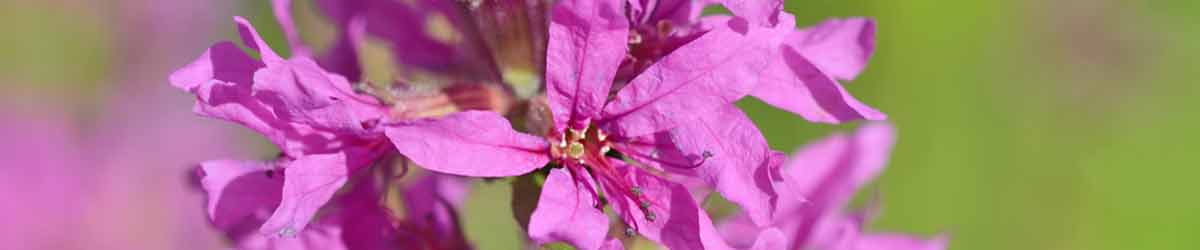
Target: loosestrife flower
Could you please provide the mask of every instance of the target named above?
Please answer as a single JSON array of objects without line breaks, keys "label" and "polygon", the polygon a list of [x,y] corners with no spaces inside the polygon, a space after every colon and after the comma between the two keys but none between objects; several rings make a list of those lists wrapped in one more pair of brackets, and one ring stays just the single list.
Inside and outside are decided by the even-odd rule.
[{"label": "loosestrife flower", "polygon": [[[371,165],[390,167],[387,163],[397,155],[380,128],[396,121],[438,115],[462,109],[487,109],[504,106],[492,87],[481,85],[452,86],[436,93],[414,95],[403,89],[394,88],[375,93],[387,99],[358,93],[343,76],[325,71],[316,61],[304,56],[283,59],[267,46],[248,22],[238,16],[236,20],[244,44],[258,53],[261,59],[254,59],[229,42],[215,44],[198,59],[170,76],[172,85],[198,96],[195,112],[205,116],[237,122],[265,136],[282,151],[277,159],[268,162],[212,161],[201,164],[202,183],[209,194],[209,213],[217,227],[227,231],[235,230],[264,207],[274,211],[258,230],[266,234],[292,236],[304,229],[316,213],[354,174]],[[277,190],[260,190],[266,185],[246,186],[239,181],[252,173],[280,183]]]},{"label": "loosestrife flower", "polygon": [[[551,122],[550,131],[539,131],[543,139],[512,145],[514,135],[478,133],[480,124],[507,127],[499,123],[487,123],[486,112],[452,114],[447,117],[471,117],[455,123],[449,119],[408,122],[385,128],[397,149],[418,164],[439,172],[471,176],[517,176],[541,168],[547,155],[557,167],[549,171],[539,202],[529,221],[529,236],[538,243],[565,241],[583,249],[594,249],[604,245],[609,223],[602,210],[606,205],[615,211],[629,234],[637,233],[675,249],[724,248],[724,243],[716,235],[710,220],[684,185],[653,171],[671,173],[684,172],[716,186],[736,202],[754,210],[769,210],[774,190],[766,180],[768,163],[781,161],[767,147],[754,125],[730,103],[750,92],[775,51],[769,44],[782,38],[780,28],[749,28],[746,19],[730,18],[683,45],[644,70],[611,98],[608,94],[627,51],[629,24],[618,1],[561,1],[552,11],[546,62],[547,96],[544,101],[548,109],[533,112],[549,119],[531,119]],[[692,122],[715,122],[711,125],[684,131],[702,133],[706,139],[657,138],[665,132]],[[462,157],[500,145],[515,157],[509,159]],[[722,144],[715,134],[698,129],[722,129],[734,136],[729,144]],[[642,154],[633,166],[613,154]],[[706,164],[707,159],[719,157],[723,161]],[[715,156],[713,150],[719,150],[730,155]],[[667,155],[660,157],[659,145]],[[638,167],[642,161],[653,163]],[[568,222],[583,223],[583,227]]]},{"label": "loosestrife flower", "polygon": [[783,181],[789,196],[806,198],[802,200],[781,199],[779,203],[779,214],[770,224],[760,227],[751,222],[744,212],[719,223],[722,234],[734,245],[764,244],[775,246],[779,249],[882,250],[886,249],[907,250],[936,250],[945,248],[945,237],[937,237],[931,240],[924,240],[899,234],[889,234],[867,233],[862,230],[874,211],[865,211],[846,213],[841,210],[850,200],[858,189],[876,177],[884,168],[894,142],[894,132],[891,126],[883,123],[867,124],[853,134],[847,135],[837,134],[810,145],[795,153],[783,169]]},{"label": "loosestrife flower", "polygon": [[[883,114],[853,99],[836,80],[850,80],[862,70],[873,49],[873,23],[864,19],[833,20],[809,29],[795,30],[792,16],[782,11],[782,1],[719,1],[735,15],[699,17],[700,10],[711,1],[674,1],[564,0],[552,5],[545,1],[454,1],[322,0],[317,3],[339,30],[334,46],[318,58],[300,40],[290,16],[288,0],[274,0],[275,14],[295,55],[284,59],[268,47],[245,19],[235,18],[244,45],[259,54],[257,60],[227,41],[213,46],[199,59],[170,76],[172,84],[197,96],[196,113],[238,123],[263,134],[282,151],[274,161],[211,161],[201,164],[202,184],[209,195],[209,212],[215,224],[246,248],[318,247],[323,248],[358,248],[391,242],[411,248],[470,248],[458,231],[453,194],[441,194],[406,201],[408,214],[402,222],[391,222],[389,210],[377,202],[391,189],[375,175],[396,172],[394,162],[412,161],[423,168],[443,174],[476,177],[547,175],[527,226],[529,238],[538,244],[564,241],[582,249],[620,249],[622,241],[608,236],[610,220],[603,209],[611,208],[628,237],[636,234],[675,249],[731,249],[696,199],[713,190],[739,206],[753,226],[773,225],[798,197],[780,170],[785,154],[771,150],[753,122],[732,103],[749,95],[813,121],[833,123],[862,119],[885,119]],[[421,70],[437,73],[450,84],[431,92],[399,82],[380,87],[363,81],[356,47],[368,33],[389,43],[403,71]],[[779,228],[738,240],[737,248],[772,249],[782,242]],[[299,238],[290,240],[245,233],[251,231]],[[506,115],[522,126],[514,129]],[[328,213],[313,221],[319,209]],[[344,185],[351,191],[338,195]]]}]

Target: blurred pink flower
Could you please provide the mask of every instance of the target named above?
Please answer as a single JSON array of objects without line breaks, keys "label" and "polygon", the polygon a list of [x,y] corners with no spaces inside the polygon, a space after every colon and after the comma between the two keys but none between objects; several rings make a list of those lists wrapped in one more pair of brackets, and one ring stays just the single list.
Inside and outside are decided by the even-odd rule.
[{"label": "blurred pink flower", "polygon": [[837,134],[801,149],[784,166],[782,178],[783,191],[788,199],[778,199],[778,217],[766,225],[756,226],[745,212],[738,214],[721,222],[719,226],[723,235],[734,245],[766,244],[779,246],[785,249],[876,250],[891,249],[902,250],[944,250],[946,238],[941,236],[926,241],[912,236],[888,233],[865,233],[864,227],[874,212],[869,208],[865,211],[846,213],[840,211],[850,200],[858,189],[876,177],[884,168],[894,142],[894,129],[889,124],[875,123],[865,125],[852,135]]}]

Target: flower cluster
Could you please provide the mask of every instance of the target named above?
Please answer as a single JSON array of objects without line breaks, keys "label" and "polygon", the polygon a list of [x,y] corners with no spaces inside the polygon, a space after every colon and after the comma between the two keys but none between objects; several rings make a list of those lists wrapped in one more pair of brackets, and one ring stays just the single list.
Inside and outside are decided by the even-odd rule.
[{"label": "flower cluster", "polygon": [[[757,127],[734,103],[748,95],[819,124],[882,119],[886,116],[851,97],[837,81],[853,79],[864,67],[874,48],[874,23],[867,18],[836,19],[798,30],[780,1],[598,0],[481,0],[463,1],[319,0],[318,7],[339,29],[334,45],[318,56],[302,42],[292,21],[289,0],[275,0],[275,12],[294,55],[285,58],[272,50],[245,19],[234,18],[246,52],[231,42],[219,43],[170,77],[171,84],[198,97],[194,111],[204,116],[236,122],[262,134],[282,151],[276,158],[264,161],[219,160],[202,163],[199,170],[212,222],[242,248],[391,249],[472,249],[461,232],[458,215],[470,178],[533,177],[532,211],[518,216],[532,244],[566,243],[580,249],[619,249],[638,236],[672,249],[937,249],[943,243],[900,236],[861,233],[866,213],[841,214],[838,210],[858,188],[881,170],[891,146],[892,130],[886,125],[872,123],[854,135],[829,138],[790,157],[770,149]],[[368,35],[391,45],[397,66],[395,81],[380,84],[364,80],[358,49]],[[697,200],[716,194],[740,207],[740,214],[715,223]],[[720,4],[733,14],[700,16],[709,4]]]}]

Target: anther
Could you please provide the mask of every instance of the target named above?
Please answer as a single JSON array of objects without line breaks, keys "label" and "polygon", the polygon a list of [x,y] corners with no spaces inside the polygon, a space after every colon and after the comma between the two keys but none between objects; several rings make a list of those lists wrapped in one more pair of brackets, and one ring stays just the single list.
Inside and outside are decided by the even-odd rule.
[{"label": "anther", "polygon": [[702,152],[702,157],[707,159],[713,157],[713,153],[710,153],[712,152],[706,150]]},{"label": "anther", "polygon": [[583,144],[578,142],[572,142],[567,149],[567,153],[569,157],[578,159],[583,156],[584,152],[585,154],[585,149]]},{"label": "anther", "polygon": [[631,237],[635,236],[635,232],[636,233],[634,229],[630,227],[626,227],[624,231],[625,236],[630,237]]},{"label": "anther", "polygon": [[632,193],[637,196],[641,196],[642,195],[642,191],[640,187],[635,187],[637,186],[633,187],[632,186],[631,191]]},{"label": "anther", "polygon": [[650,207],[650,203],[648,201],[644,201],[644,200],[639,202],[639,207],[643,209],[646,209]]},{"label": "anther", "polygon": [[646,220],[651,222],[655,221],[656,217],[656,216],[653,212],[647,211],[645,214],[645,218]]}]

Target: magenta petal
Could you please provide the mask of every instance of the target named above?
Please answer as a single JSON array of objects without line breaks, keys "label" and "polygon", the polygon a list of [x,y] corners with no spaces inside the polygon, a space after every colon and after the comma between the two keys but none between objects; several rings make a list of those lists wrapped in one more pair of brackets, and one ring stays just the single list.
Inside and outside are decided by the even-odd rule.
[{"label": "magenta petal", "polygon": [[[605,240],[605,236],[609,227],[609,218],[604,214],[602,209],[596,208],[596,202],[590,189],[594,188],[591,176],[584,172],[576,173],[582,175],[574,179],[566,169],[552,169],[545,181],[536,207],[531,216],[528,229],[529,236],[536,244],[543,244],[557,242],[566,242],[579,249],[591,250],[601,248]],[[577,183],[576,179],[584,181]]]},{"label": "magenta petal", "polygon": [[239,16],[234,18],[236,25],[237,23],[238,31],[244,44],[248,47],[258,52],[262,61],[268,65],[272,65],[284,61],[281,57],[269,47],[257,32],[255,28],[248,21],[242,17]]},{"label": "magenta petal", "polygon": [[[673,174],[694,177],[709,187],[713,187],[726,199],[740,206],[753,220],[756,224],[765,225],[771,221],[778,196],[774,184],[779,174],[771,170],[781,165],[771,156],[775,153],[770,150],[766,140],[752,121],[734,105],[727,105],[699,118],[668,131],[638,138],[630,144],[616,145],[619,150],[637,161],[656,167]],[[704,154],[709,156],[706,160]]]},{"label": "magenta petal", "polygon": [[[729,248],[717,231],[708,215],[691,195],[687,188],[682,185],[663,178],[638,168],[626,165],[615,159],[610,161],[615,165],[614,167],[631,185],[640,189],[649,206],[648,210],[653,213],[652,220],[640,209],[635,201],[610,201],[610,207],[624,219],[627,224],[636,225],[638,231],[642,236],[659,243],[670,249],[724,249]],[[617,193],[617,191],[606,188],[606,193]]]},{"label": "magenta petal", "polygon": [[804,56],[798,53],[790,46],[785,46],[781,55],[776,62],[771,64],[763,77],[764,81],[753,90],[752,95],[771,105],[800,115],[811,122],[838,123],[862,119],[871,120],[881,120],[886,119],[886,115],[860,102],[852,96],[840,85]]},{"label": "magenta petal", "polygon": [[784,4],[782,0],[720,0],[723,6],[735,15],[745,18],[756,24],[771,26],[778,22],[779,14],[783,9]]},{"label": "magenta petal", "polygon": [[700,115],[738,100],[751,91],[754,87],[776,51],[774,43],[760,40],[777,40],[782,38],[771,29],[761,28],[750,28],[743,19],[734,18],[726,21],[713,30],[679,48],[652,65],[632,80],[603,110],[601,125],[611,134],[629,138],[665,130],[694,119]]},{"label": "magenta petal", "polygon": [[403,197],[404,201],[405,224],[421,228],[423,232],[413,232],[408,228],[404,228],[400,231],[408,235],[400,235],[404,244],[415,245],[412,247],[401,247],[405,249],[424,249],[427,243],[433,242],[442,247],[437,249],[471,249],[470,245],[461,231],[458,210],[464,205],[469,187],[469,180],[461,177],[432,173],[428,173],[406,188]]},{"label": "magenta petal", "polygon": [[775,228],[770,228],[760,232],[757,237],[753,245],[748,249],[759,250],[786,249],[788,246],[788,242],[783,232]]},{"label": "magenta petal", "polygon": [[342,154],[324,154],[320,155],[309,155],[301,157],[287,164],[284,170],[284,180],[282,198],[280,205],[260,229],[260,233],[271,234],[286,237],[291,237],[304,229],[320,207],[329,201],[336,192],[347,180],[348,169],[346,163],[346,156]]},{"label": "magenta petal", "polygon": [[208,195],[208,213],[216,227],[223,230],[231,230],[246,221],[251,220],[255,214],[271,211],[280,204],[283,179],[280,173],[273,172],[273,163],[266,162],[248,161],[217,160],[203,163],[197,171],[201,178],[201,186]]},{"label": "magenta petal", "polygon": [[875,22],[868,18],[846,18],[844,19],[829,19],[818,24],[793,33],[787,39],[787,43],[796,48],[815,65],[834,79],[843,80],[852,80],[865,68],[875,49]]},{"label": "magenta petal", "polygon": [[358,97],[350,88],[350,84],[343,77],[325,72],[314,62],[306,58],[295,58],[262,69],[255,73],[253,89],[255,97],[273,107],[275,116],[288,121],[300,123],[345,134],[357,133],[363,130],[362,121],[382,115],[382,111],[372,112],[373,106],[366,97]]},{"label": "magenta petal", "polygon": [[825,209],[832,210],[841,208],[853,195],[856,191],[880,173],[885,166],[894,142],[894,129],[886,123],[874,123],[862,126],[854,135],[835,135],[808,146],[795,154],[785,165],[789,188],[809,201],[805,204],[796,204],[792,207],[783,209],[794,209],[798,207],[810,207],[808,209]]},{"label": "magenta petal", "polygon": [[547,50],[546,66],[547,96],[554,119],[557,130],[562,131],[566,124],[578,129],[584,128],[589,120],[597,116],[606,99],[617,69],[625,57],[628,38],[628,25],[622,13],[620,2],[615,0],[569,0],[560,2],[555,6],[549,29],[549,39]]},{"label": "magenta petal", "polygon": [[520,133],[512,129],[508,121],[497,113],[484,111],[466,111],[448,115],[444,117],[405,121],[388,125],[384,130],[398,151],[422,167],[435,171],[457,175],[480,177],[494,177],[513,176],[527,173],[543,166],[549,161],[546,141],[541,138]]}]

